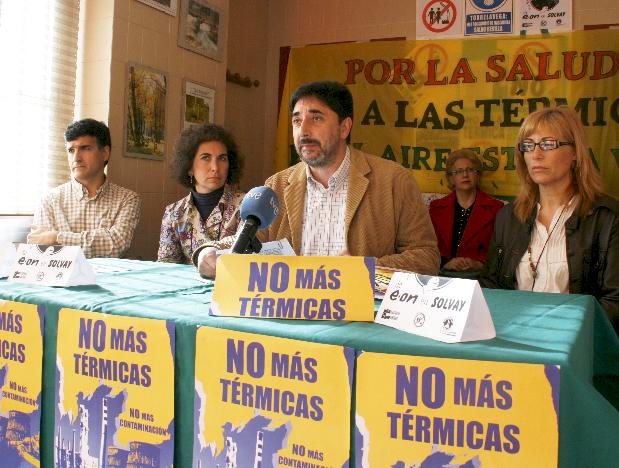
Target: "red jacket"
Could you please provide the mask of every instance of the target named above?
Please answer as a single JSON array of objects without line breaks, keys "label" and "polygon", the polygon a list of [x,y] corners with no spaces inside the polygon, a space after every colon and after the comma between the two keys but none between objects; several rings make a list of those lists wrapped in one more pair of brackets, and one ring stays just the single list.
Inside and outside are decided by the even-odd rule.
[{"label": "red jacket", "polygon": [[[505,205],[500,201],[491,197],[482,191],[478,189],[475,202],[460,242],[457,253],[457,257],[465,257],[474,259],[483,263],[485,261],[494,226],[494,220],[499,210]],[[451,248],[454,218],[455,190],[441,199],[434,200],[430,203],[429,212],[435,231],[441,256],[444,262],[451,259]]]}]

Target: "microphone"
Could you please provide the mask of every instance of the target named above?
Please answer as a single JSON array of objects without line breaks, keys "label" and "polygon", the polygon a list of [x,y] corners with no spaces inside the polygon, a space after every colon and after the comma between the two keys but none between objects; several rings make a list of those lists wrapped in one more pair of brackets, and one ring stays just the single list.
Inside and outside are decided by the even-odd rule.
[{"label": "microphone", "polygon": [[261,248],[261,244],[255,236],[258,229],[265,229],[270,225],[277,215],[279,210],[279,201],[277,196],[271,188],[264,186],[260,186],[251,189],[244,197],[240,205],[240,216],[243,221],[243,226],[239,229],[230,253],[238,253],[242,254],[259,252]]}]

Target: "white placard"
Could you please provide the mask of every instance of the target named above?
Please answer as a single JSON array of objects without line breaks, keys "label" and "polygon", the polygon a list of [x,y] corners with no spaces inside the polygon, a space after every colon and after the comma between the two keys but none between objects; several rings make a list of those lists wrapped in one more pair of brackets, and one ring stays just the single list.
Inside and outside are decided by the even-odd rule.
[{"label": "white placard", "polygon": [[552,31],[559,31],[572,30],[572,0],[562,0],[550,1],[520,0],[520,12],[519,16],[520,26],[520,31],[526,31],[535,34],[543,30]]},{"label": "white placard", "polygon": [[494,325],[486,302],[478,282],[474,280],[429,276],[409,273],[395,272],[390,282],[374,322],[414,334],[449,343],[490,339],[496,336]]},{"label": "white placard", "polygon": [[8,281],[53,286],[71,286],[96,284],[95,273],[83,254],[81,247],[77,246],[43,245],[35,244],[18,244],[15,261],[9,274]]},{"label": "white placard", "polygon": [[477,36],[503,34],[513,34],[514,18],[513,12],[514,6],[514,0],[466,0],[465,5],[465,13],[464,20],[465,24],[464,31],[465,36]]},{"label": "white placard", "polygon": [[459,37],[463,37],[463,22],[462,18],[464,13],[463,0],[416,0],[416,39],[445,39]]},{"label": "white placard", "polygon": [[10,272],[16,256],[16,245],[11,242],[0,243],[0,278],[4,278],[8,276]]},{"label": "white placard", "polygon": [[286,238],[280,240],[263,243],[259,255],[275,255],[292,256],[296,256],[295,252]]}]

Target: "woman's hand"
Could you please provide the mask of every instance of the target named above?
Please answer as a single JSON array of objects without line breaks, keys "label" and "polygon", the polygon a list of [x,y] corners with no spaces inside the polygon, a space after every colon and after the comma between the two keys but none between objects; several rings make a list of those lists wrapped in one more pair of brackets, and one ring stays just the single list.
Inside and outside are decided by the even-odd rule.
[{"label": "woman's hand", "polygon": [[216,249],[213,247],[206,247],[199,252],[198,257],[197,266],[199,274],[204,278],[210,279],[214,279],[216,275],[216,262],[217,258],[216,253]]},{"label": "woman's hand", "polygon": [[483,263],[473,259],[464,257],[455,257],[447,262],[443,267],[443,269],[457,271],[472,271],[481,270],[483,266]]}]

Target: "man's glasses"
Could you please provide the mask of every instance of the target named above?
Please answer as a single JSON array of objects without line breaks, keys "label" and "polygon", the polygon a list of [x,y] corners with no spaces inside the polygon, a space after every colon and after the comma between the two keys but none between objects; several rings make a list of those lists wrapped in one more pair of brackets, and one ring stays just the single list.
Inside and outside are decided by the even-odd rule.
[{"label": "man's glasses", "polygon": [[450,171],[447,171],[447,175],[452,176],[454,176],[466,173],[472,173],[477,174],[481,171],[478,169],[470,167],[466,168],[461,168]]},{"label": "man's glasses", "polygon": [[518,149],[522,152],[530,152],[534,151],[536,146],[539,146],[542,151],[547,151],[556,149],[562,146],[570,145],[574,145],[574,142],[560,141],[555,139],[547,138],[549,139],[544,139],[537,143],[531,140],[526,140],[518,143]]}]

